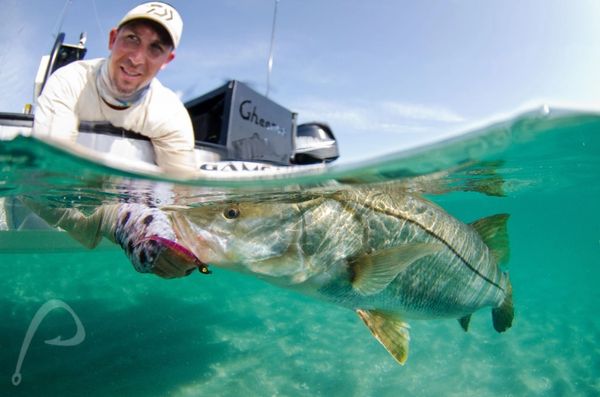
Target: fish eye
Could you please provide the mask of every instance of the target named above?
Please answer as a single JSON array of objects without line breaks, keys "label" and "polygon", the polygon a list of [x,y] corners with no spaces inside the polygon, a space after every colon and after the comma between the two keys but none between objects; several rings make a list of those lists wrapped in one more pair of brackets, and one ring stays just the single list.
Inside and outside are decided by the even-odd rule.
[{"label": "fish eye", "polygon": [[230,207],[224,211],[223,216],[228,219],[233,219],[237,218],[240,214],[240,212],[238,208],[234,207]]}]

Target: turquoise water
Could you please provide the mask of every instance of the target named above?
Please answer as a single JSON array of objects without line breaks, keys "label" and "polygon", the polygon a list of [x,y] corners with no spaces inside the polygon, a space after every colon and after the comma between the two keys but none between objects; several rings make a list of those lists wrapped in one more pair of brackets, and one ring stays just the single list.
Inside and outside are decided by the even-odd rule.
[{"label": "turquoise water", "polygon": [[[176,281],[136,273],[120,251],[107,244],[90,251],[63,242],[61,246],[41,231],[25,234],[18,242],[13,234],[0,235],[0,396],[54,395],[69,396],[214,396],[596,396],[600,394],[600,320],[598,316],[600,269],[600,116],[575,113],[546,116],[528,115],[477,130],[464,138],[392,156],[369,163],[335,169],[327,173],[297,178],[291,182],[308,185],[333,178],[362,183],[394,179],[409,183],[407,177],[437,171],[443,175],[433,183],[417,178],[411,184],[465,223],[496,213],[511,213],[509,228],[511,252],[510,267],[516,312],[514,326],[503,335],[493,331],[489,309],[474,314],[468,334],[453,320],[411,321],[411,354],[405,366],[396,365],[353,312],[266,284],[254,278],[217,269],[209,277],[198,274]],[[6,198],[23,193],[43,195],[55,205],[89,206],[121,198],[147,200],[157,184],[166,189],[170,183],[115,172],[57,152],[33,141],[0,142],[0,156],[4,179],[0,188]],[[186,202],[205,199],[219,189],[219,182],[197,182],[180,187]],[[220,184],[245,194],[258,183],[242,182]],[[289,182],[285,179],[257,184],[280,192]],[[500,180],[504,196],[493,196],[481,193],[499,185]],[[34,323],[38,325],[28,344],[23,341]],[[16,371],[21,373],[20,383],[13,382]],[[137,194],[127,193],[132,186],[138,186]],[[44,343],[61,335],[63,341]]]}]

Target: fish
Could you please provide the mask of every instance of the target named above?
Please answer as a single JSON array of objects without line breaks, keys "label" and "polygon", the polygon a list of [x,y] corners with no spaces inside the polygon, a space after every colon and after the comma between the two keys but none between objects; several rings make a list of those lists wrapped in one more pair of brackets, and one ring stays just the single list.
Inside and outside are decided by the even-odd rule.
[{"label": "fish", "polygon": [[313,192],[258,202],[243,199],[204,203],[192,208],[179,209],[170,213],[171,221],[179,242],[188,248],[202,263],[251,275],[283,288],[289,289],[354,310],[373,335],[399,364],[405,364],[409,352],[410,330],[409,321],[449,318],[457,319],[466,332],[472,314],[484,307],[491,307],[493,327],[501,333],[511,327],[514,316],[512,289],[508,273],[503,270],[509,258],[507,222],[510,214],[497,214],[466,224],[451,215],[438,205],[418,194],[393,188],[354,188],[320,192]]}]

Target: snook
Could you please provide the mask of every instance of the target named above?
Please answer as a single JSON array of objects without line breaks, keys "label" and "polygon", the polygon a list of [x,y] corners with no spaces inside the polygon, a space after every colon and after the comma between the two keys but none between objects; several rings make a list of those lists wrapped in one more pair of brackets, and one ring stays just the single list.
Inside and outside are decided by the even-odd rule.
[{"label": "snook", "polygon": [[355,189],[316,196],[267,202],[212,203],[196,208],[171,213],[178,238],[205,263],[251,274],[283,287],[293,289],[355,310],[374,335],[401,365],[406,361],[408,353],[409,329],[406,319],[458,318],[466,332],[471,314],[482,307],[491,307],[494,327],[500,333],[511,327],[513,317],[512,294],[508,275],[499,270],[499,264],[505,262],[508,256],[506,225],[508,215],[496,215],[467,225],[452,217],[438,206],[416,195],[372,189]]}]

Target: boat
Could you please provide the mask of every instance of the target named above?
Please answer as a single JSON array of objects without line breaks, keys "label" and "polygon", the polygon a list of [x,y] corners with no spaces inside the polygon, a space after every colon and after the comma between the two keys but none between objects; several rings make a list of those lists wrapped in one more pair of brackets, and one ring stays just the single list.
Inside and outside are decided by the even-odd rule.
[{"label": "boat", "polygon": [[[326,123],[314,122],[297,125],[297,114],[278,104],[240,81],[230,80],[225,84],[201,96],[184,103],[192,121],[195,138],[195,149],[199,170],[227,170],[233,167],[215,167],[215,163],[236,161],[263,164],[258,168],[266,171],[275,167],[329,163],[339,158],[337,141],[330,127]],[[77,141],[78,145],[109,157],[113,154],[120,160],[125,158],[134,166],[141,162],[151,167],[155,166],[154,153],[150,140],[145,136],[107,124],[81,121]],[[60,32],[49,55],[43,56],[34,82],[34,97],[39,96],[48,77],[60,67],[84,58],[86,53],[85,37],[82,33],[78,44],[64,44],[65,34]],[[23,113],[0,112],[0,140],[9,140],[19,135],[31,136],[34,115],[32,105],[26,105]]]},{"label": "boat", "polygon": [[[198,168],[198,178],[210,177],[216,179],[241,176],[262,177],[277,173],[297,173],[323,166],[336,160],[339,156],[337,141],[331,129],[326,123],[314,122],[297,125],[297,114],[255,91],[241,81],[233,80],[205,94],[184,103],[192,121],[195,138],[195,152]],[[154,152],[150,139],[144,136],[106,123],[90,122],[81,120],[76,145],[58,145],[69,153],[121,170],[159,175],[163,174],[155,162]],[[58,34],[50,53],[42,57],[34,83],[34,100],[41,93],[45,83],[52,73],[61,67],[86,57],[85,34],[81,34],[78,44],[66,44],[64,32]],[[0,215],[4,214],[4,228],[0,221],[0,229],[17,230],[40,230],[49,228],[43,221],[29,211],[13,196],[0,201]],[[32,105],[25,105],[23,113],[0,112],[0,141],[9,141],[21,136],[36,139],[32,134],[34,113]]]}]

